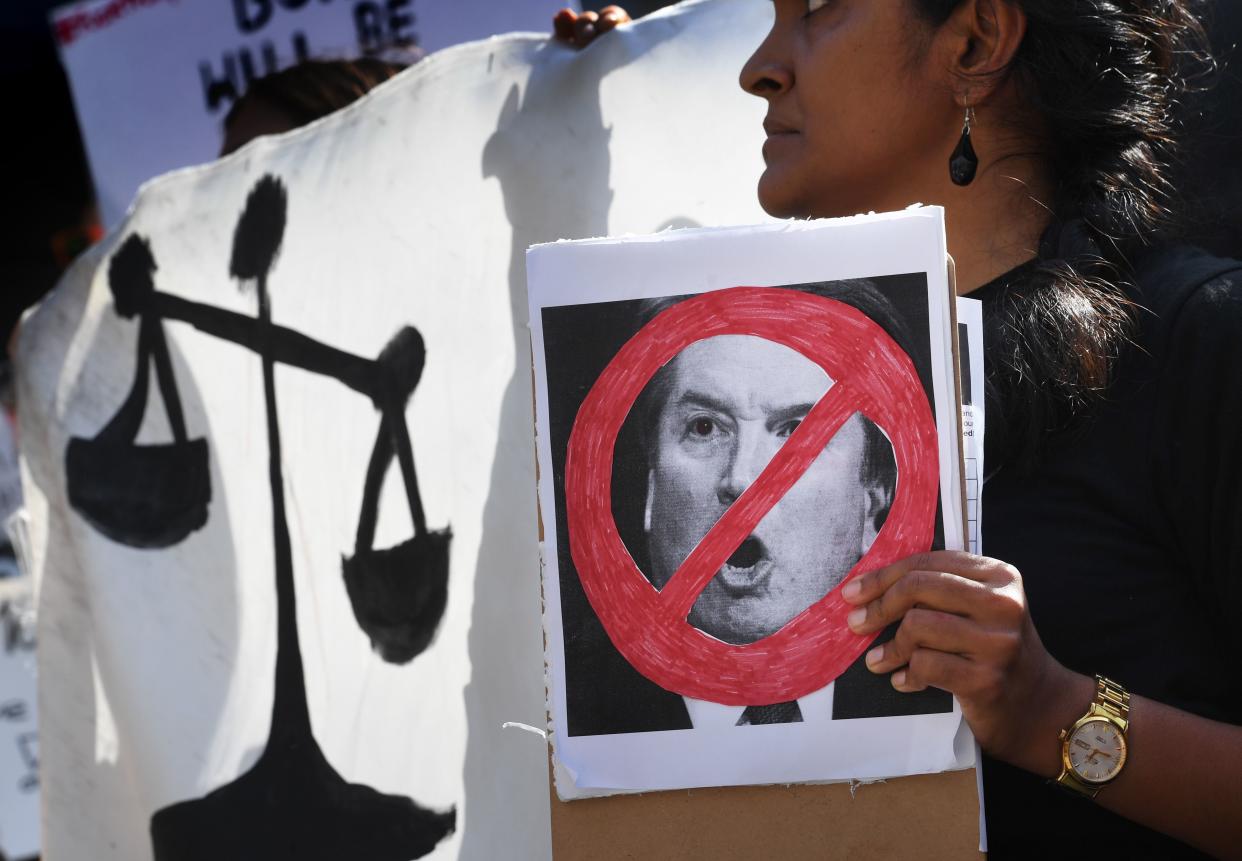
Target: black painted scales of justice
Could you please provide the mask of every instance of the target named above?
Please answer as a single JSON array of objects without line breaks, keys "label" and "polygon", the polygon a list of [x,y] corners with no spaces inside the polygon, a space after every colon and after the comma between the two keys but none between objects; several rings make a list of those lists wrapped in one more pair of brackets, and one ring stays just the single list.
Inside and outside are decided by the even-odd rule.
[{"label": "black painted scales of justice", "polygon": [[[107,538],[132,547],[159,548],[175,545],[206,524],[211,493],[207,439],[189,439],[162,325],[165,320],[180,321],[261,355],[263,370],[274,530],[278,639],[271,725],[264,752],[248,772],[204,797],[166,807],[153,814],[150,827],[155,861],[294,859],[301,861],[406,861],[426,855],[455,828],[456,811],[430,811],[411,800],[347,782],[328,763],[311,731],[298,633],[291,547],[286,517],[274,373],[277,362],[332,378],[370,398],[381,415],[380,427],[367,472],[354,555],[343,562],[345,584],[357,620],[385,661],[405,664],[429,646],[447,604],[450,530],[428,531],[419,492],[404,411],[426,364],[424,341],[416,329],[404,326],[373,361],[348,354],[272,323],[267,279],[283,240],[287,195],[280,181],[267,174],[253,186],[235,230],[229,274],[243,282],[256,283],[258,317],[234,313],[157,291],[152,277],[157,267],[147,240],[131,234],[110,262],[109,281],[117,313],[124,318],[140,317],[136,381],[117,414],[94,439],[72,438],[65,454],[70,505]],[[394,456],[398,460],[416,535],[392,549],[372,549],[382,480]],[[137,445],[152,365],[173,434],[173,443]]]}]

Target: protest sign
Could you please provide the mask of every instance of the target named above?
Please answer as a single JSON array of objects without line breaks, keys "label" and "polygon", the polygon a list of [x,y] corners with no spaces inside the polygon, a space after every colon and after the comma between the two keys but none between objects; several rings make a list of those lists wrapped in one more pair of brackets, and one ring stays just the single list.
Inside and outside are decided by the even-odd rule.
[{"label": "protest sign", "polygon": [[224,114],[254,79],[308,58],[350,58],[370,54],[393,55],[407,59],[455,44],[510,31],[546,32],[561,0],[349,0],[86,0],[57,8],[52,15],[53,29],[67,73],[105,227],[117,225],[141,183],[169,170],[209,161],[219,154]]},{"label": "protest sign", "polygon": [[535,366],[542,508],[546,513],[545,587],[552,718],[561,797],[621,791],[889,777],[970,767],[974,749],[954,702],[941,691],[901,697],[859,660],[872,640],[849,632],[839,587],[858,574],[935,547],[964,548],[965,532],[954,344],[954,301],[946,275],[942,212],[927,208],[892,215],[549,244],[531,250],[528,259]]}]

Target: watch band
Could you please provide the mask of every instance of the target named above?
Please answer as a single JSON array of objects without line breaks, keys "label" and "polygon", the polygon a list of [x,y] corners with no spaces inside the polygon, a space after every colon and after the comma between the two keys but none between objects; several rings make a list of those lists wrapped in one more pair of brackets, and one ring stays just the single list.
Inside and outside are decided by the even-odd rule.
[{"label": "watch band", "polygon": [[1092,719],[1107,719],[1120,730],[1123,740],[1128,729],[1130,695],[1124,687],[1103,676],[1096,674],[1097,689],[1096,696],[1084,716],[1061,732],[1063,766],[1061,773],[1053,782],[1079,796],[1094,799],[1103,787],[1116,778],[1121,769],[1104,783],[1087,783],[1079,779],[1070,767],[1067,750],[1071,733],[1081,724]]},{"label": "watch band", "polygon": [[1096,675],[1097,695],[1093,704],[1119,724],[1124,733],[1128,728],[1129,703],[1130,696],[1124,687],[1102,676]]}]

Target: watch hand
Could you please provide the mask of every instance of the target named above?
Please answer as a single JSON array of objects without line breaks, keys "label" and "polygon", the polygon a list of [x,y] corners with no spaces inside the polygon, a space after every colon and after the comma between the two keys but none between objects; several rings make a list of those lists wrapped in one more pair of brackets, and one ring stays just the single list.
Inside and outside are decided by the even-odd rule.
[{"label": "watch hand", "polygon": [[1097,748],[1096,747],[1086,759],[1087,763],[1095,764],[1097,756],[1103,756],[1107,758],[1112,758],[1112,755]]}]

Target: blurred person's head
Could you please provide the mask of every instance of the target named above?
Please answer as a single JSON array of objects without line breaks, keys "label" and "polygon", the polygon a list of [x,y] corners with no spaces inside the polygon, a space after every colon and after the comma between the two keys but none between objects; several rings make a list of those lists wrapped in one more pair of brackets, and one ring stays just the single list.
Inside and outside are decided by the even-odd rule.
[{"label": "blurred person's head", "polygon": [[406,64],[367,57],[353,60],[308,60],[255,80],[234,104],[224,119],[224,137],[220,155],[227,155],[259,136],[282,133],[303,126],[345,107],[406,68]]}]

